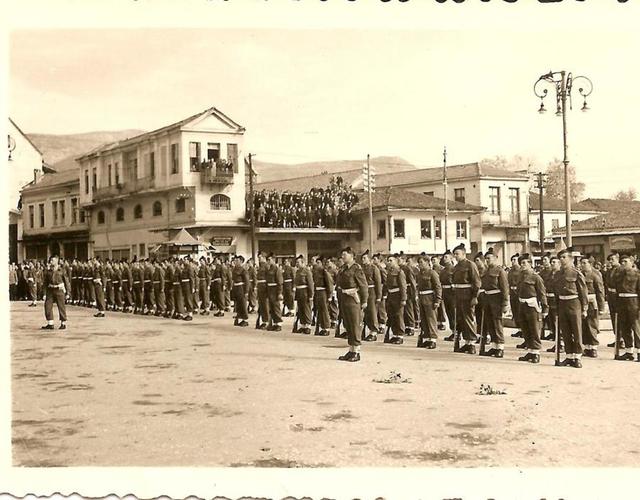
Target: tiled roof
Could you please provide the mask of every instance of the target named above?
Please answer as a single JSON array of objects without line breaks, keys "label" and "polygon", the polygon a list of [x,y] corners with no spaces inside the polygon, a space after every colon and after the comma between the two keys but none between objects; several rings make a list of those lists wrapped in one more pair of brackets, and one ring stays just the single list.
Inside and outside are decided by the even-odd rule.
[{"label": "tiled roof", "polygon": [[[600,215],[585,220],[572,222],[572,230],[576,231],[593,232],[608,232],[617,230],[640,229],[640,219],[638,215],[640,212],[640,201],[625,201],[605,199],[594,199],[590,198],[581,202],[586,206],[596,210],[606,212],[605,214]],[[561,227],[552,231],[555,234],[565,233],[565,228]]]},{"label": "tiled roof", "polygon": [[[424,210],[435,210],[442,211],[445,207],[445,200],[443,199],[397,188],[390,187],[388,188],[379,189],[372,194],[372,209],[385,208],[415,209]],[[466,211],[481,212],[485,208],[477,206],[450,200],[448,204],[449,211]],[[354,212],[368,209],[368,195],[360,195],[360,200],[353,209]]]},{"label": "tiled roof", "polygon": [[40,189],[46,187],[52,187],[65,184],[74,181],[79,182],[79,170],[69,170],[55,173],[46,173],[34,184],[33,182],[29,184],[22,189],[23,194],[31,191]]},{"label": "tiled roof", "polygon": [[[565,201],[563,197],[562,199],[545,196],[543,198],[544,210],[555,211],[565,211]],[[603,209],[598,207],[586,200],[572,203],[572,211],[576,212],[580,211],[585,212],[597,212],[604,211]],[[533,192],[533,191],[529,193],[529,207],[531,211],[538,211],[540,207],[539,198],[539,193]]]},{"label": "tiled roof", "polygon": [[108,151],[123,146],[140,141],[157,134],[177,127],[181,127],[186,124],[206,114],[214,114],[223,121],[229,122],[227,123],[236,129],[244,131],[243,127],[235,122],[219,110],[214,107],[212,107],[184,119],[174,123],[146,133],[140,134],[136,136],[111,143],[106,144],[96,147],[76,158],[78,160],[90,156],[99,152]]}]

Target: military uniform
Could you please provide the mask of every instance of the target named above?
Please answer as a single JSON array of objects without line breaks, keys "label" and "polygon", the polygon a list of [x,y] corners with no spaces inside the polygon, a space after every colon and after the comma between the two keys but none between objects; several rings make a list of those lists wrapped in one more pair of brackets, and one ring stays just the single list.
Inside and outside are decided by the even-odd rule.
[{"label": "military uniform", "polygon": [[588,302],[585,278],[574,266],[567,268],[562,268],[554,275],[554,290],[558,311],[558,323],[563,338],[568,360],[580,359],[582,352],[582,313],[588,309]]},{"label": "military uniform", "polygon": [[290,264],[285,264],[283,268],[283,295],[284,307],[286,307],[287,313],[289,317],[294,309],[294,295],[293,286],[294,270]]},{"label": "military uniform", "polygon": [[315,292],[312,274],[308,268],[304,266],[300,268],[296,268],[294,279],[294,285],[297,308],[297,316],[299,324],[299,331],[306,334],[310,334],[311,315],[312,317],[311,305]]},{"label": "military uniform", "polygon": [[128,263],[124,263],[122,267],[122,277],[121,282],[123,293],[123,298],[124,306],[127,311],[130,311],[134,304],[131,291],[133,284],[133,278],[132,274],[131,269]]},{"label": "military uniform", "polygon": [[519,274],[520,278],[517,291],[519,306],[519,311],[520,325],[528,353],[529,354],[519,359],[523,361],[539,362],[541,345],[540,335],[541,329],[542,316],[546,314],[548,309],[546,291],[542,278],[532,270],[521,270]]},{"label": "military uniform", "polygon": [[104,266],[105,292],[106,310],[113,309],[115,305],[114,300],[113,275],[113,269],[110,263],[108,261]]},{"label": "military uniform", "polygon": [[257,277],[257,271],[256,266],[252,264],[246,267],[249,275],[249,291],[248,302],[249,312],[254,312],[257,308],[257,297],[256,293]]},{"label": "military uniform", "polygon": [[72,303],[76,304],[80,304],[82,300],[81,288],[80,283],[80,270],[79,265],[76,261],[72,264],[71,279],[71,291]]},{"label": "military uniform", "polygon": [[37,295],[36,276],[35,269],[31,266],[25,266],[24,277],[27,283],[27,287],[28,297],[31,301],[31,305],[35,305],[37,299]]},{"label": "military uniform", "polygon": [[557,306],[556,302],[553,282],[555,273],[550,266],[542,269],[539,274],[545,286],[549,311],[547,317],[543,320],[543,324],[541,328],[541,338],[545,340],[544,336],[545,324],[552,334],[546,339],[555,341],[555,337],[557,318]]},{"label": "military uniform", "polygon": [[387,266],[387,275],[383,295],[386,295],[387,329],[391,331],[392,337],[384,340],[393,343],[402,343],[405,331],[404,318],[404,310],[407,299],[407,290],[405,274],[401,269],[392,269]]},{"label": "military uniform", "polygon": [[510,305],[512,313],[512,317],[516,328],[521,329],[520,323],[519,308],[519,303],[517,289],[518,291],[518,285],[520,281],[521,269],[519,265],[514,265],[509,269],[508,276],[508,280],[510,291]]},{"label": "military uniform", "polygon": [[132,288],[133,292],[134,308],[134,314],[143,314],[143,278],[144,280],[143,270],[141,267],[140,263],[133,263],[131,273],[132,271],[133,284]]},{"label": "military uniform", "polygon": [[502,315],[508,304],[509,300],[509,286],[506,272],[500,266],[493,264],[489,264],[481,279],[481,286],[484,291],[483,313],[486,332],[490,335],[491,345],[490,350],[486,352],[486,355],[502,357],[504,350],[504,336]]},{"label": "military uniform", "polygon": [[214,314],[217,316],[223,316],[225,307],[225,292],[226,274],[221,263],[217,263],[212,273],[212,284],[214,299],[214,304],[218,311]]},{"label": "military uniform", "polygon": [[160,263],[156,262],[153,268],[152,282],[153,286],[155,309],[155,315],[158,316],[164,314],[166,309],[165,282],[165,271]]},{"label": "military uniform", "polygon": [[164,316],[167,317],[171,317],[175,312],[174,284],[175,269],[174,264],[170,261],[165,261],[164,265],[165,267],[165,273],[164,277],[165,283],[164,290],[165,296],[166,310]]},{"label": "military uniform", "polygon": [[155,307],[154,294],[153,281],[153,277],[154,269],[150,262],[145,262],[143,265],[143,272],[142,270],[143,278],[144,306],[147,315],[151,314]]},{"label": "military uniform", "polygon": [[460,349],[461,352],[474,353],[475,349],[472,343],[476,335],[475,306],[473,303],[477,298],[480,287],[480,279],[477,267],[474,263],[465,258],[459,261],[454,267],[452,277],[452,287],[454,291],[455,299],[455,304],[456,330],[460,332],[465,341],[466,346]]},{"label": "military uniform", "polygon": [[224,291],[225,305],[225,310],[229,310],[231,303],[232,298],[231,292],[233,281],[232,269],[231,265],[223,264],[223,270],[225,274],[225,287]]},{"label": "military uniform", "polygon": [[114,263],[113,268],[112,278],[112,282],[114,298],[114,310],[121,311],[125,308],[123,307],[122,282],[122,268],[120,263]]},{"label": "military uniform", "polygon": [[381,291],[380,300],[376,302],[377,317],[380,329],[384,328],[387,323],[387,318],[386,303],[387,297],[385,291],[385,285],[387,276],[387,272],[386,267],[379,263],[373,265],[375,265],[378,269],[380,273]]},{"label": "military uniform", "polygon": [[405,333],[408,335],[414,335],[413,331],[416,327],[416,321],[415,306],[417,293],[416,292],[416,278],[413,269],[407,264],[399,266],[405,275],[406,283],[407,297],[406,304],[404,308],[404,313]]},{"label": "military uniform", "polygon": [[617,273],[621,268],[619,264],[614,264],[605,273],[603,278],[604,280],[604,285],[606,289],[606,301],[607,301],[613,329],[614,333],[617,332],[617,292],[616,288],[617,284]]},{"label": "military uniform", "polygon": [[361,265],[368,287],[368,293],[367,306],[364,312],[364,324],[369,331],[371,335],[375,336],[379,331],[380,327],[378,321],[378,312],[377,308],[382,299],[382,283],[380,271],[375,264],[370,263]]},{"label": "military uniform", "polygon": [[268,264],[265,262],[259,262],[257,271],[256,272],[256,286],[258,309],[258,314],[260,318],[260,328],[266,328],[266,326],[270,321],[270,316],[269,301],[267,289],[267,272]]},{"label": "military uniform", "polygon": [[452,286],[452,279],[454,266],[450,263],[446,263],[443,267],[439,275],[440,280],[443,291],[443,305],[452,335],[450,336],[452,341],[455,334],[455,295]]},{"label": "military uniform", "polygon": [[185,261],[180,272],[180,278],[182,291],[182,295],[186,317],[183,319],[189,320],[192,316],[195,307],[195,303],[193,294],[196,289],[196,275],[194,269],[188,261]]},{"label": "military uniform", "polygon": [[599,333],[599,323],[600,319],[599,315],[604,311],[604,303],[605,301],[603,280],[601,275],[597,270],[593,269],[584,273],[585,282],[587,290],[588,306],[587,317],[582,320],[584,355],[591,357],[597,357],[597,348],[599,342],[597,337]]},{"label": "military uniform", "polygon": [[356,348],[361,345],[361,333],[362,309],[361,304],[366,304],[368,299],[368,286],[364,274],[360,265],[354,262],[349,267],[346,263],[341,267],[338,273],[336,286],[338,287],[340,298],[340,304],[342,320],[345,327],[349,346]]},{"label": "military uniform", "polygon": [[330,274],[324,267],[321,261],[317,261],[313,268],[312,275],[314,287],[314,304],[316,312],[316,324],[320,335],[328,335],[328,330],[331,326],[331,321],[329,313],[329,300],[334,291],[334,285],[333,280]]},{"label": "military uniform", "polygon": [[209,304],[210,284],[211,278],[208,266],[205,261],[201,261],[197,271],[198,292],[200,303],[200,314],[209,314]]},{"label": "military uniform", "polygon": [[639,312],[640,282],[640,272],[636,269],[624,269],[621,266],[615,275],[616,285],[616,308],[618,316],[618,324],[619,334],[624,340],[626,353],[622,359],[633,359],[634,349],[634,344],[636,354],[640,348],[640,322],[638,318]]},{"label": "military uniform", "polygon": [[247,270],[242,266],[236,266],[233,267],[231,278],[232,277],[233,298],[236,317],[234,323],[235,326],[247,326],[248,315],[247,304],[247,300],[249,281],[249,276]]},{"label": "military uniform", "polygon": [[418,302],[420,310],[421,333],[418,342],[418,347],[436,348],[435,340],[437,337],[437,311],[442,302],[442,289],[439,278],[438,273],[432,269],[420,270],[417,276],[417,284]]},{"label": "military uniform", "polygon": [[43,276],[43,284],[45,291],[45,298],[44,307],[47,326],[42,328],[53,329],[53,305],[54,303],[58,306],[59,319],[63,325],[67,320],[66,307],[64,299],[65,293],[65,287],[63,273],[59,267],[57,270],[51,269],[46,270]]},{"label": "military uniform", "polygon": [[283,275],[281,269],[274,263],[272,263],[267,265],[266,275],[267,293],[270,317],[274,331],[280,328],[282,322],[281,301],[283,290]]},{"label": "military uniform", "polygon": [[100,264],[95,264],[93,270],[93,279],[96,301],[96,306],[98,310],[98,314],[95,316],[103,316],[105,309],[105,301],[104,290],[105,282],[104,269]]}]

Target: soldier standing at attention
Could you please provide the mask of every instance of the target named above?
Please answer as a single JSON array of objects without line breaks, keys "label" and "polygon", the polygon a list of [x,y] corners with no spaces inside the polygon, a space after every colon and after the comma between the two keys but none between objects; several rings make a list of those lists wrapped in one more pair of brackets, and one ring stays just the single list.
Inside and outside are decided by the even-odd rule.
[{"label": "soldier standing at attention", "polygon": [[201,256],[199,260],[199,266],[197,271],[198,293],[200,301],[200,315],[209,315],[209,294],[211,278],[205,256]]},{"label": "soldier standing at attention", "polygon": [[[609,266],[604,276],[604,282],[606,289],[606,298],[609,308],[614,334],[617,332],[617,317],[617,293],[616,289],[617,281],[617,273],[620,269],[619,255],[617,252],[613,252],[607,258]],[[624,350],[624,342],[621,336],[619,336],[620,342],[620,348]],[[615,347],[615,339],[614,342],[609,344],[608,347]]]},{"label": "soldier standing at attention", "polygon": [[294,297],[293,286],[294,270],[291,265],[290,259],[286,258],[284,261],[283,270],[283,299],[284,303],[283,312],[286,307],[286,312],[283,316],[289,317],[293,316],[294,304]]},{"label": "soldier standing at attention", "polygon": [[[437,330],[445,330],[445,322],[446,318],[445,317],[444,302],[442,301],[438,309],[437,314]],[[432,269],[437,273],[439,277],[443,267],[440,263],[439,257],[434,255],[431,258]]]},{"label": "soldier standing at attention", "polygon": [[113,272],[112,281],[114,297],[114,311],[124,311],[122,296],[122,264],[119,262],[114,262],[112,268],[113,266]]},{"label": "soldier standing at attention", "polygon": [[134,310],[134,314],[143,314],[143,274],[142,270],[140,266],[140,262],[134,261],[132,265],[133,286]]},{"label": "soldier standing at attention", "polygon": [[269,307],[269,311],[272,324],[270,330],[273,331],[281,331],[282,318],[281,311],[281,304],[283,296],[283,278],[282,271],[276,263],[274,254],[270,253],[267,258],[267,270],[266,274],[267,288],[267,295]]},{"label": "soldier standing at attention", "polygon": [[492,248],[489,248],[485,255],[485,260],[487,264],[487,268],[481,279],[481,286],[484,291],[484,321],[487,332],[490,336],[491,345],[489,350],[480,354],[486,356],[492,356],[498,358],[503,358],[504,354],[504,339],[503,322],[502,318],[508,309],[509,293],[509,288],[507,274],[497,263],[497,257],[494,253]]},{"label": "soldier standing at attention", "polygon": [[407,301],[407,288],[405,275],[398,263],[397,255],[388,256],[387,277],[383,294],[387,296],[386,304],[387,320],[387,330],[391,330],[391,336],[384,339],[384,342],[398,345],[403,344],[403,338],[405,330],[404,321],[404,311]]},{"label": "soldier standing at attention", "polygon": [[151,315],[155,306],[154,302],[153,281],[153,272],[154,270],[152,265],[148,259],[142,260],[143,290],[144,302],[143,306],[145,310],[144,315]]},{"label": "soldier standing at attention", "polygon": [[593,269],[590,260],[586,257],[581,257],[581,271],[584,276],[587,289],[588,306],[587,317],[582,320],[584,350],[583,355],[586,357],[597,358],[597,353],[599,328],[600,314],[603,314],[605,301],[603,280],[599,272]]},{"label": "soldier standing at attention", "polygon": [[361,255],[362,263],[362,267],[368,287],[368,299],[367,306],[364,312],[364,324],[370,333],[362,340],[369,341],[376,341],[380,328],[378,321],[377,309],[382,299],[382,284],[380,272],[377,266],[371,263],[369,253],[369,249]]},{"label": "soldier standing at attention", "polygon": [[104,293],[105,287],[105,280],[104,269],[100,260],[96,258],[94,261],[93,272],[93,280],[96,300],[96,304],[98,311],[93,317],[105,317],[105,297]]},{"label": "soldier standing at attention", "polygon": [[459,348],[458,352],[473,354],[477,353],[473,342],[476,336],[475,309],[478,300],[477,298],[480,287],[480,278],[476,265],[466,258],[466,249],[463,242],[454,248],[453,255],[457,262],[453,270],[452,281],[452,286],[455,296],[455,313],[457,322],[456,330],[462,334],[465,344],[463,347]]},{"label": "soldier standing at attention", "polygon": [[155,316],[159,316],[164,315],[166,310],[165,283],[165,269],[160,263],[154,259],[154,267],[152,279],[153,279],[154,302],[156,307],[155,310]]},{"label": "soldier standing at attention", "polygon": [[129,264],[126,260],[122,266],[122,278],[121,283],[123,291],[123,299],[124,305],[123,312],[132,312],[134,304],[131,291],[133,284],[133,279],[131,269]]},{"label": "soldier standing at attention", "polygon": [[[553,300],[552,284],[553,272],[551,265],[551,256],[549,251],[542,256],[541,263],[541,267],[539,274],[543,281],[546,290],[549,308],[549,313],[543,322],[541,329],[541,340],[554,340],[555,325],[553,324],[554,318],[552,318],[551,308],[555,300]],[[551,333],[547,336],[545,336],[545,326],[547,326]]]},{"label": "soldier standing at attention", "polygon": [[193,321],[194,301],[194,295],[196,288],[196,275],[190,263],[190,257],[185,256],[182,262],[182,268],[180,273],[180,277],[184,307],[184,314],[182,319],[186,321]]},{"label": "soldier standing at attention", "polygon": [[520,266],[518,263],[519,254],[517,253],[511,257],[511,267],[508,273],[508,278],[510,290],[510,305],[514,324],[518,331],[511,336],[514,337],[523,337],[519,320],[519,303],[517,293],[518,286],[520,279],[520,275],[521,271]]},{"label": "soldier standing at attention", "polygon": [[231,277],[233,292],[233,297],[235,313],[234,326],[244,327],[248,327],[248,315],[247,304],[248,296],[249,276],[247,271],[243,265],[244,263],[244,259],[241,255],[236,255]]},{"label": "soldier standing at attention", "polygon": [[[225,310],[226,312],[230,311],[231,304],[232,298],[231,292],[232,292],[233,279],[232,270],[234,259],[230,259],[229,263],[224,263],[223,268],[225,275],[225,286],[224,290],[225,306]],[[245,262],[243,256],[241,264]]]},{"label": "soldier standing at attention", "polygon": [[260,319],[258,329],[266,329],[270,320],[270,314],[267,287],[267,271],[268,267],[265,256],[262,252],[258,252],[258,268],[256,272],[257,302],[258,300],[258,314]]},{"label": "soldier standing at attention", "polygon": [[383,333],[387,322],[386,303],[385,286],[387,274],[386,265],[380,254],[379,253],[372,256],[372,262],[378,269],[380,273],[381,283],[381,292],[380,301],[376,302],[377,315],[379,326],[379,331]]},{"label": "soldier standing at attention", "polygon": [[254,260],[250,258],[247,261],[246,265],[250,280],[249,291],[248,307],[248,311],[250,314],[256,311],[257,309],[256,283],[257,279],[257,265]]},{"label": "soldier standing at attention", "polygon": [[[560,269],[560,259],[556,256],[550,256],[550,273],[543,276],[543,280],[547,294],[547,300],[549,308],[549,313],[546,319],[551,332],[550,336],[547,337],[548,340],[556,341],[556,333],[558,321],[558,317],[557,306],[558,302],[555,293],[555,278],[556,274]],[[564,352],[562,337],[560,337],[560,352]],[[555,352],[556,349],[555,345],[547,349],[547,352]]]},{"label": "soldier standing at attention", "polygon": [[166,309],[164,315],[165,318],[171,318],[174,313],[175,307],[174,293],[173,289],[174,285],[174,274],[175,272],[172,258],[168,258],[163,262],[165,285],[164,289],[165,297]]},{"label": "soldier standing at attention", "polygon": [[453,261],[453,256],[450,250],[447,249],[442,258],[443,266],[439,276],[442,288],[443,288],[443,302],[446,315],[451,333],[448,337],[444,338],[445,341],[454,341],[456,329],[455,320],[455,295],[452,286],[452,279],[454,266]]},{"label": "soldier standing at attention", "polygon": [[439,309],[442,299],[442,289],[439,278],[438,273],[431,268],[431,261],[427,255],[421,255],[418,260],[419,266],[419,272],[417,278],[417,286],[420,322],[421,322],[421,332],[417,343],[417,347],[424,347],[430,349],[436,349],[437,329],[437,310]]},{"label": "soldier standing at attention", "polygon": [[111,310],[115,309],[114,299],[113,276],[113,270],[110,259],[107,259],[104,266],[105,287],[106,305],[106,310]]},{"label": "soldier standing at attention", "polygon": [[213,315],[217,317],[224,317],[225,301],[224,297],[225,295],[225,280],[226,282],[225,272],[220,258],[216,257],[214,265],[214,269],[212,275],[212,283],[214,298],[214,302],[217,312]]},{"label": "soldier standing at attention", "polygon": [[49,268],[45,270],[43,277],[43,285],[45,289],[45,298],[44,307],[47,324],[41,327],[41,329],[54,329],[53,312],[54,301],[58,308],[60,323],[59,329],[66,329],[66,324],[67,318],[65,300],[64,302],[65,290],[64,279],[62,275],[62,271],[59,266],[59,262],[58,257],[53,256],[50,260]]},{"label": "soldier standing at attention", "polygon": [[[477,342],[481,341],[482,335],[486,335],[486,320],[483,326],[484,302],[485,297],[484,294],[485,291],[481,284],[478,295],[478,303],[475,312],[476,322],[478,329],[478,335]],[[475,263],[482,283],[482,278],[487,269],[485,258],[483,252],[478,252],[474,258]],[[484,331],[480,332],[481,326]]]},{"label": "soldier standing at attention", "polygon": [[527,350],[526,354],[518,358],[519,361],[527,361],[536,364],[540,362],[540,354],[541,344],[540,337],[542,317],[546,317],[548,310],[546,292],[542,278],[534,272],[530,255],[525,253],[518,258],[521,279],[517,289],[518,294],[520,323]]},{"label": "soldier standing at attention", "polygon": [[342,250],[342,259],[344,263],[338,272],[337,285],[339,287],[341,312],[348,339],[349,351],[337,359],[343,361],[356,362],[360,361],[361,331],[362,312],[367,307],[368,293],[368,286],[362,268],[354,261],[354,252],[348,247]]},{"label": "soldier standing at attention", "polygon": [[637,359],[640,363],[640,322],[638,318],[639,311],[639,307],[638,303],[640,294],[640,273],[634,265],[633,260],[629,255],[620,255],[621,264],[615,275],[617,296],[616,305],[618,316],[618,321],[619,335],[624,338],[625,346],[625,353],[617,358],[620,360],[634,361],[634,342]]},{"label": "soldier standing at attention", "polygon": [[24,277],[27,283],[28,296],[31,301],[29,307],[37,307],[37,297],[36,274],[34,265],[31,263],[23,265]]},{"label": "soldier standing at attention", "polygon": [[333,295],[334,289],[334,283],[332,277],[325,268],[322,256],[318,257],[315,262],[312,269],[312,275],[314,286],[314,303],[316,312],[317,332],[317,336],[328,336],[331,323],[329,312],[329,298]]},{"label": "soldier standing at attention", "polygon": [[416,326],[415,308],[414,307],[416,300],[416,284],[415,275],[409,264],[403,254],[401,253],[399,257],[399,265],[405,276],[406,282],[407,297],[404,309],[405,335],[410,336],[414,335],[414,330]]},{"label": "soldier standing at attention", "polygon": [[562,361],[561,366],[570,366],[581,369],[582,341],[582,319],[587,317],[588,303],[586,285],[584,277],[574,266],[570,248],[558,252],[558,256],[562,265],[554,279],[554,290],[558,306],[558,317],[559,325],[564,341],[566,353],[566,359]]},{"label": "soldier standing at attention", "polygon": [[311,314],[311,305],[315,292],[313,279],[311,271],[304,265],[304,257],[300,254],[296,260],[296,272],[294,278],[294,284],[297,306],[297,317],[299,324],[298,332],[304,334],[310,334]]}]

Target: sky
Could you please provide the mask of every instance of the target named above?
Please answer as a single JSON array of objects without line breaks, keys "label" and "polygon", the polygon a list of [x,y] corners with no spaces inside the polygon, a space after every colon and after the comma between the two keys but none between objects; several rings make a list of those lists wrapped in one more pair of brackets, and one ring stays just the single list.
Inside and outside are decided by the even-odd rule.
[{"label": "sky", "polygon": [[533,84],[543,72],[564,70],[589,77],[594,84],[587,113],[581,113],[582,99],[574,86],[573,109],[567,114],[569,159],[587,188],[586,195],[605,197],[634,184],[640,172],[637,119],[640,114],[640,64],[640,34],[629,31],[524,31],[493,29],[439,30],[331,29],[95,29],[13,30],[10,36],[9,113],[25,132],[62,134],[106,130],[159,128],[214,105],[246,128],[245,151],[257,154],[259,160],[289,163],[329,159],[356,159],[370,156],[399,156],[419,166],[441,166],[443,147],[447,147],[449,164],[473,162],[487,157],[520,155],[530,159],[534,170],[543,170],[551,159],[562,156],[562,120],[555,116],[555,92],[550,88],[544,116],[537,113],[540,102],[533,93]]}]

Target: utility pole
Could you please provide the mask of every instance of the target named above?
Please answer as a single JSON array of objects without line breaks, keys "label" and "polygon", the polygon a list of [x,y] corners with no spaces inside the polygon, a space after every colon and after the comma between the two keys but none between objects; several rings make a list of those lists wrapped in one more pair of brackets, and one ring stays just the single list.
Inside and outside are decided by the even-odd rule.
[{"label": "utility pole", "polygon": [[543,191],[545,187],[546,181],[546,174],[542,172],[538,172],[536,175],[536,188],[539,189],[539,230],[540,252],[541,259],[545,252],[544,245],[545,232],[544,219],[544,204]]},{"label": "utility pole", "polygon": [[253,180],[254,172],[252,166],[252,158],[253,156],[250,152],[248,156],[249,176],[249,208],[250,212],[251,234],[251,244],[252,262],[256,263],[255,262],[256,256],[256,229],[255,222],[254,199]]},{"label": "utility pole", "polygon": [[370,155],[367,153],[367,161],[363,168],[363,184],[364,188],[368,193],[369,217],[369,251],[373,254],[373,221],[372,198],[372,193],[375,187],[374,170],[370,164]]},{"label": "utility pole", "polygon": [[445,251],[449,249],[448,240],[448,185],[446,164],[447,158],[447,151],[445,145],[443,153],[443,176],[444,198],[445,202],[444,225],[444,235]]}]

